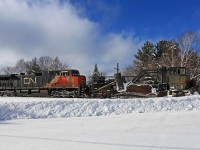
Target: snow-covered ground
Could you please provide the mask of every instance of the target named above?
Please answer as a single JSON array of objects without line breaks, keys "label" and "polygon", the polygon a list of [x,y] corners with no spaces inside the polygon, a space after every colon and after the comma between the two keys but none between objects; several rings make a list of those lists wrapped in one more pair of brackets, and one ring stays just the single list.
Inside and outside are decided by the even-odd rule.
[{"label": "snow-covered ground", "polygon": [[188,149],[195,150],[200,149],[200,96],[191,96],[187,97],[178,97],[139,99],[69,99],[39,98],[16,98],[0,97],[0,150],[34,150],[38,149],[43,150],[53,150],[55,149],[64,150],[68,149],[73,150],[105,150],[160,149],[178,149],[183,150]]}]

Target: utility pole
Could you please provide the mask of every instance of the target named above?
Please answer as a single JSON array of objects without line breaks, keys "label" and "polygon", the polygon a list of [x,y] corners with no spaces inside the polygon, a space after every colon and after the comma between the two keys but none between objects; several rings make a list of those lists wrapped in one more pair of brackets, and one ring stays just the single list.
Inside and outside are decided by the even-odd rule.
[{"label": "utility pole", "polygon": [[119,72],[119,64],[117,62],[117,68],[113,68],[117,70],[117,75]]}]

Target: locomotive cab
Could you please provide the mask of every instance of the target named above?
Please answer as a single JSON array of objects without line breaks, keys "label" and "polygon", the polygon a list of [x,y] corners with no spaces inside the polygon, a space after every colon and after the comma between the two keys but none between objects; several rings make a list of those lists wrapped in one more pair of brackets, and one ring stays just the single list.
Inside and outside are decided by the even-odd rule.
[{"label": "locomotive cab", "polygon": [[50,88],[61,88],[66,89],[64,88],[69,89],[75,89],[85,86],[86,82],[86,77],[82,75],[81,76],[78,70],[63,70],[61,71],[60,71],[59,75],[55,75],[51,81],[51,82],[47,84],[47,87]]},{"label": "locomotive cab", "polygon": [[61,71],[60,74],[60,81],[57,82],[61,84],[62,84],[66,87],[77,88],[84,86],[85,86],[86,82],[86,77],[82,75],[81,76],[78,70],[63,70],[65,71]]},{"label": "locomotive cab", "polygon": [[184,67],[173,67],[169,68],[168,82],[170,87],[173,87],[178,90],[184,90],[188,88],[188,85],[190,81],[190,76],[189,76],[186,68]]}]

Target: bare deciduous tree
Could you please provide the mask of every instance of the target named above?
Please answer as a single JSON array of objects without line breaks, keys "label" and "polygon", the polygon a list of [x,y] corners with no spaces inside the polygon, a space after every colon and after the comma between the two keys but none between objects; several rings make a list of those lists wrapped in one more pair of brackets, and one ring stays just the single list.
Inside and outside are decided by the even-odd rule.
[{"label": "bare deciduous tree", "polygon": [[68,65],[67,64],[63,64],[59,59],[58,57],[55,57],[55,59],[53,59],[52,63],[51,70],[61,70],[69,68],[68,67]]},{"label": "bare deciduous tree", "polygon": [[15,73],[25,73],[27,70],[26,66],[27,62],[26,63],[24,59],[20,59],[16,64],[14,68],[15,68]]},{"label": "bare deciduous tree", "polygon": [[197,45],[198,41],[198,35],[196,33],[189,31],[191,32],[186,32],[182,33],[179,39],[178,40],[179,47],[180,49],[180,65],[183,67],[192,67],[188,65],[191,63],[189,62],[192,61],[192,58],[196,52]]},{"label": "bare deciduous tree", "polygon": [[53,62],[53,58],[48,56],[43,56],[41,57],[40,57],[38,61],[39,65],[43,71],[48,71],[53,70],[52,67]]},{"label": "bare deciduous tree", "polygon": [[1,68],[1,71],[2,73],[7,75],[8,74],[14,74],[15,72],[15,68],[14,67],[10,67],[9,66]]},{"label": "bare deciduous tree", "polygon": [[68,67],[68,65],[64,63],[64,64],[62,63],[58,57],[53,58],[48,56],[43,56],[39,58],[39,59],[35,57],[30,61],[26,61],[23,59],[19,60],[14,67],[7,66],[2,68],[1,67],[1,72],[4,74],[24,73],[34,73],[44,71],[61,70],[67,69]]}]

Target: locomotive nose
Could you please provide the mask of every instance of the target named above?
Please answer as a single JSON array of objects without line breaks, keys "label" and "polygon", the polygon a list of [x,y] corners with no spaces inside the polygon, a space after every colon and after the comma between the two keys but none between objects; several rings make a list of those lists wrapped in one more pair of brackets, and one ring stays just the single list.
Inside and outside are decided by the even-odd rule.
[{"label": "locomotive nose", "polygon": [[81,75],[81,77],[80,75],[78,82],[79,80],[79,85],[81,86],[85,86],[86,84],[86,77]]}]

